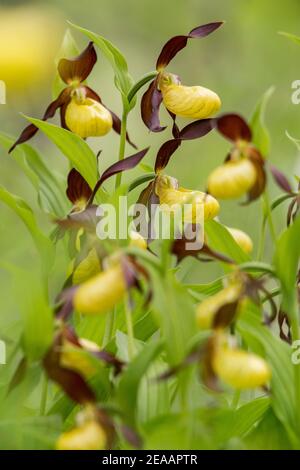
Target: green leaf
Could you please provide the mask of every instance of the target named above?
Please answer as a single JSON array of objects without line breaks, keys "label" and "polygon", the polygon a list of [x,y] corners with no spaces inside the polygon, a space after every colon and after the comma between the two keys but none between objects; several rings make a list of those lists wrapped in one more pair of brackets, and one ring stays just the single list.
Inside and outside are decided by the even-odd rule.
[{"label": "green leaf", "polygon": [[296,303],[296,277],[298,270],[300,255],[300,245],[299,241],[300,231],[300,217],[298,216],[292,225],[289,226],[282,234],[277,242],[276,247],[274,262],[278,278],[280,279],[281,283],[284,307],[287,311],[288,314]]},{"label": "green leaf", "polygon": [[52,342],[54,328],[53,313],[48,301],[45,287],[39,273],[32,269],[30,271],[6,264],[5,268],[12,274],[13,282],[13,291],[21,318],[22,328],[22,347],[27,358],[32,361],[38,360],[42,358]]},{"label": "green leaf", "polygon": [[197,298],[202,299],[205,297],[214,295],[215,294],[220,291],[223,287],[222,277],[211,282],[212,283],[202,284],[185,284],[185,287],[190,291],[193,296]]},{"label": "green leaf", "polygon": [[131,77],[128,72],[128,66],[125,58],[122,54],[117,47],[116,47],[109,41],[103,37],[86,29],[74,24],[70,23],[70,25],[84,34],[97,45],[106,58],[110,63],[114,71],[115,77],[115,82],[116,86],[121,93],[124,105],[130,110],[130,106],[127,97],[127,95],[133,85],[133,81]]},{"label": "green leaf", "polygon": [[140,89],[147,83],[151,80],[155,79],[158,73],[156,70],[145,75],[139,80],[135,83],[129,91],[127,97],[130,104]]},{"label": "green leaf", "polygon": [[162,335],[165,340],[166,344],[167,359],[169,364],[174,366],[180,364],[185,357],[189,350],[190,341],[196,330],[194,308],[192,299],[186,288],[180,284],[171,272],[161,276],[151,269],[151,277],[153,288],[153,305],[154,313],[162,331]]},{"label": "green leaf", "polygon": [[247,449],[254,450],[292,450],[292,447],[289,438],[285,429],[274,413],[272,409],[269,409],[265,414],[262,420],[249,436],[245,440],[246,445]]},{"label": "green leaf", "polygon": [[69,160],[72,164],[81,174],[92,188],[95,186],[97,179],[97,163],[95,155],[86,142],[79,136],[65,129],[41,120],[32,118],[25,116],[25,117],[43,132],[61,151]]},{"label": "green leaf", "polygon": [[275,88],[271,86],[265,93],[257,105],[250,121],[250,126],[253,134],[252,140],[255,145],[264,157],[270,154],[270,137],[267,129],[265,125],[265,112],[266,106],[271,96],[274,92]]},{"label": "green leaf", "polygon": [[232,428],[231,432],[232,436],[237,436],[241,437],[247,434],[259,420],[260,420],[270,407],[270,397],[261,397],[250,401],[247,403],[241,406],[236,410],[234,412],[234,419]]},{"label": "green leaf", "polygon": [[272,370],[271,389],[271,405],[276,415],[285,427],[291,439],[297,440],[294,431],[296,429],[296,416],[295,412],[296,408],[295,399],[292,385],[294,381],[293,365],[291,359],[291,349],[288,344],[284,342],[279,338],[274,336],[272,331],[262,324],[260,310],[258,306],[251,302],[247,302],[244,306],[237,324],[238,331],[240,332],[246,343],[256,350],[253,346],[257,344],[262,348],[265,353],[267,362],[270,364]]},{"label": "green leaf", "polygon": [[48,417],[27,417],[4,420],[0,422],[0,434],[1,436],[0,449],[5,450],[18,450],[22,449],[33,450],[38,450],[53,449],[56,441],[61,431],[62,425],[60,416],[50,416]]},{"label": "green leaf", "polygon": [[[63,58],[71,58],[77,56],[79,53],[79,49],[74,38],[71,33],[70,29],[67,29],[64,36],[60,49],[55,59],[55,65],[57,66],[60,59]],[[61,79],[57,71],[52,86],[52,95],[53,99],[56,99],[60,93],[66,86],[66,85]]]},{"label": "green leaf", "polygon": [[205,232],[208,239],[208,243],[209,247],[227,256],[231,259],[238,263],[243,263],[249,261],[250,257],[239,247],[231,235],[228,231],[223,225],[218,222],[214,220],[210,220],[205,223]]},{"label": "green leaf", "polygon": [[300,37],[290,33],[284,32],[279,31],[281,32],[277,33],[285,37],[286,37],[292,41],[298,44],[300,44]]},{"label": "green leaf", "polygon": [[160,353],[162,349],[162,342],[160,341],[154,340],[146,344],[139,352],[130,363],[122,375],[118,386],[116,398],[120,406],[127,418],[128,422],[134,423],[136,416],[136,408],[139,386],[142,378],[147,371],[150,365]]},{"label": "green leaf", "polygon": [[41,263],[44,275],[47,276],[53,264],[55,250],[52,243],[39,228],[34,215],[31,209],[24,200],[17,196],[10,193],[4,188],[0,186],[0,200],[13,210],[20,218],[23,221],[31,235],[41,258]]},{"label": "green leaf", "polygon": [[[48,169],[42,158],[37,151],[27,144],[23,144],[22,146],[17,146],[13,152],[12,156],[28,178],[38,194],[38,199],[41,209],[58,217],[64,216],[67,210],[67,202],[61,176],[57,174],[53,171]],[[7,152],[14,142],[15,139],[12,138],[6,134],[0,132],[0,143]],[[6,158],[10,158],[8,154]]]}]

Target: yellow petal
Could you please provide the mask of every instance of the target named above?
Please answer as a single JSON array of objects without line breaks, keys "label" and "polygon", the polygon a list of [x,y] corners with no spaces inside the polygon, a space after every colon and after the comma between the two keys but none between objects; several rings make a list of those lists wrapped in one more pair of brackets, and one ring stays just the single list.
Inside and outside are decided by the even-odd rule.
[{"label": "yellow petal", "polygon": [[193,119],[203,119],[211,116],[218,112],[221,106],[221,101],[216,93],[202,86],[187,86],[172,84],[162,88],[163,102],[168,110],[176,115]]},{"label": "yellow petal", "polygon": [[237,389],[249,389],[259,387],[267,384],[271,377],[271,371],[265,360],[258,356],[252,353],[248,353],[242,350],[233,350],[219,347],[214,355],[212,362],[212,366],[215,373],[223,382]]},{"label": "yellow petal", "polygon": [[107,440],[105,432],[99,424],[93,421],[90,421],[69,431],[62,434],[58,439],[56,445],[56,450],[101,450],[105,449]]},{"label": "yellow petal", "polygon": [[130,236],[130,245],[142,249],[147,249],[147,242],[143,237],[142,235],[141,235],[137,232],[133,230],[130,233],[129,238]]},{"label": "yellow petal", "polygon": [[205,299],[197,306],[196,313],[196,318],[197,324],[200,329],[208,329],[212,328],[214,321],[215,316],[221,307],[227,304],[232,303],[238,300],[240,296],[242,288],[241,283],[235,283],[223,289],[214,295]]},{"label": "yellow petal", "polygon": [[75,309],[84,314],[99,314],[107,312],[115,306],[124,296],[126,292],[126,284],[121,266],[118,264],[97,275],[80,285],[74,295],[73,302]]},{"label": "yellow petal", "polygon": [[155,187],[156,193],[159,196],[160,204],[163,205],[169,206],[170,210],[176,210],[176,205],[182,205],[186,204],[192,206],[191,208],[187,207],[187,211],[184,212],[185,222],[194,222],[201,220],[203,216],[205,220],[213,219],[219,212],[220,208],[218,201],[212,196],[200,191],[195,191],[182,188],[177,188],[172,187],[173,179],[167,176],[162,176],[157,179],[156,188]]},{"label": "yellow petal", "polygon": [[215,197],[221,199],[237,198],[248,192],[254,184],[257,177],[254,165],[247,159],[245,158],[238,161],[229,161],[218,167],[211,173],[208,179],[208,191]]},{"label": "yellow petal", "polygon": [[[81,348],[72,343],[68,341],[64,341],[62,345],[60,359],[60,365],[67,368],[75,371],[79,373],[84,377],[89,378],[97,372],[97,369],[92,359],[85,350],[89,348]],[[99,348],[96,344],[94,351],[99,351]]]},{"label": "yellow petal", "polygon": [[249,253],[251,253],[253,249],[253,243],[251,239],[248,234],[247,235],[244,231],[234,228],[226,227],[236,242],[244,252]]},{"label": "yellow petal", "polygon": [[67,106],[65,118],[66,123],[69,129],[83,138],[94,136],[102,136],[108,133],[112,127],[112,118],[111,114],[103,105],[92,99],[86,98],[79,101],[74,97]]}]

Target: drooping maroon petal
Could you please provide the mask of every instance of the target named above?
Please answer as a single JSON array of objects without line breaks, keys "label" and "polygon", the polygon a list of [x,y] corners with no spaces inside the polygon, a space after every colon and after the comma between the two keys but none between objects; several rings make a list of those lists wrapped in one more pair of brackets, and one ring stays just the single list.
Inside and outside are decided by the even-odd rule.
[{"label": "drooping maroon petal", "polygon": [[115,375],[117,375],[122,372],[123,366],[124,368],[125,363],[117,358],[116,356],[109,352],[103,349],[99,351],[91,351],[91,354],[107,364],[113,366],[115,370]]},{"label": "drooping maroon petal", "polygon": [[109,178],[121,172],[134,168],[144,157],[148,151],[150,147],[144,149],[133,155],[122,160],[118,161],[105,170],[96,184],[91,196],[89,200],[89,204],[91,204],[97,192],[103,183]]},{"label": "drooping maroon petal", "polygon": [[179,139],[173,139],[164,143],[160,148],[157,155],[155,163],[155,172],[157,173],[159,172],[166,167],[172,155],[178,148],[181,144],[181,140]]},{"label": "drooping maroon petal", "polygon": [[55,221],[61,229],[66,230],[70,229],[77,230],[81,228],[89,232],[95,233],[96,227],[99,221],[99,217],[97,215],[97,205],[90,204],[85,210],[77,212],[73,212],[68,215],[66,219],[56,219]]},{"label": "drooping maroon petal", "polygon": [[277,168],[273,165],[269,164],[269,167],[273,177],[276,183],[279,187],[281,189],[288,194],[293,192],[292,189],[292,188],[286,176]]},{"label": "drooping maroon petal", "polygon": [[63,339],[61,334],[55,338],[55,341],[43,360],[43,364],[47,373],[51,380],[52,380],[62,387],[65,393],[74,401],[78,403],[83,404],[90,402],[95,402],[95,394],[80,374],[70,369],[61,366],[60,364],[61,348]]},{"label": "drooping maroon petal", "polygon": [[138,204],[142,204],[148,207],[148,204],[151,197],[151,195],[154,191],[155,184],[155,180],[152,180],[142,191],[139,196],[137,203]]},{"label": "drooping maroon petal", "polygon": [[226,114],[216,119],[216,126],[219,132],[225,137],[231,141],[235,142],[238,140],[244,140],[250,142],[252,137],[251,130],[247,123],[240,115],[236,114]]},{"label": "drooping maroon petal", "polygon": [[199,26],[190,31],[189,35],[179,35],[172,38],[164,45],[158,58],[156,65],[156,69],[159,71],[167,66],[177,53],[185,47],[189,38],[199,38],[207,36],[221,26],[224,22],[215,22]]},{"label": "drooping maroon petal", "polygon": [[201,38],[205,37],[209,35],[225,23],[222,21],[218,22],[214,22],[199,26],[190,31],[188,37],[191,38]]},{"label": "drooping maroon petal", "polygon": [[91,197],[92,191],[90,187],[86,181],[78,171],[74,168],[68,173],[68,186],[66,192],[68,199],[74,204],[80,200],[83,199],[87,201]]},{"label": "drooping maroon petal", "polygon": [[160,90],[158,90],[158,78],[151,82],[147,90],[144,94],[141,101],[141,113],[142,119],[146,126],[153,132],[159,132],[163,131],[166,127],[161,127],[159,117],[159,108],[162,102],[162,94]]},{"label": "drooping maroon petal", "polygon": [[190,140],[202,137],[211,131],[215,126],[215,119],[205,119],[192,122],[186,126],[180,131],[178,127],[174,121],[173,128],[173,135],[176,135],[177,137],[164,143],[160,148],[157,155],[155,165],[155,171],[156,173],[160,171],[166,167],[171,157],[181,144],[181,140]]},{"label": "drooping maroon petal", "polygon": [[190,140],[199,138],[204,136],[210,132],[215,126],[215,119],[205,119],[201,120],[198,120],[191,123],[186,126],[180,131],[179,135],[180,139],[185,140]]},{"label": "drooping maroon petal", "polygon": [[235,318],[237,311],[237,310],[239,304],[237,299],[236,301],[230,302],[221,306],[215,315],[213,322],[213,328],[225,328],[229,326]]},{"label": "drooping maroon petal", "polygon": [[260,197],[260,195],[264,192],[266,184],[267,178],[265,169],[264,160],[260,153],[256,149],[252,147],[251,149],[251,153],[248,154],[248,157],[255,168],[256,172],[256,181],[248,193],[248,199],[246,204],[251,202],[255,200]]},{"label": "drooping maroon petal", "polygon": [[180,131],[178,126],[176,122],[176,115],[170,111],[168,110],[167,110],[172,119],[173,123],[172,130],[172,134],[174,138],[174,139],[179,138]]},{"label": "drooping maroon petal", "polygon": [[[70,100],[70,89],[66,87],[60,94],[56,100],[50,103],[45,112],[42,120],[45,121],[53,117],[58,109],[68,104]],[[17,140],[9,150],[9,154],[14,150],[16,146],[21,144],[27,141],[33,137],[37,133],[38,129],[35,125],[31,124],[25,128],[22,132]]]},{"label": "drooping maroon petal", "polygon": [[82,82],[88,77],[92,70],[97,60],[97,55],[94,47],[91,41],[86,48],[81,54],[76,57],[72,59],[68,59],[64,58],[59,61],[58,66],[58,71],[61,78],[64,82],[68,84],[75,80]]}]

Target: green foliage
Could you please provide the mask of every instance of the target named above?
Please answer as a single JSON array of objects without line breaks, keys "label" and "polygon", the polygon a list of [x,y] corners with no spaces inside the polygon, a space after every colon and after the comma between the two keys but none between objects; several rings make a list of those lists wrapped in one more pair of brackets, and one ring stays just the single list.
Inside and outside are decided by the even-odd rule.
[{"label": "green foliage", "polygon": [[[0,447],[4,449],[53,449],[59,435],[80,424],[78,413],[90,413],[93,405],[102,415],[88,415],[90,420],[103,415],[108,419],[100,422],[106,432],[105,422],[111,422],[116,432],[113,446],[118,449],[141,446],[146,449],[299,449],[300,389],[300,373],[291,360],[292,346],[281,339],[277,327],[266,325],[266,306],[273,297],[272,309],[288,315],[292,340],[299,339],[298,275],[300,254],[300,216],[278,237],[272,223],[271,212],[294,195],[279,194],[270,206],[265,192],[263,213],[256,216],[264,222],[259,246],[264,247],[265,228],[268,221],[274,238],[274,258],[251,255],[247,254],[226,228],[217,220],[206,221],[204,228],[207,251],[199,251],[197,260],[184,259],[186,272],[192,269],[193,263],[201,263],[194,280],[183,283],[183,275],[172,250],[174,240],[149,240],[148,250],[135,245],[134,240],[99,240],[93,230],[80,227],[80,220],[86,216],[85,207],[72,207],[66,196],[67,176],[55,173],[55,158],[49,163],[26,142],[14,150],[12,157],[28,179],[36,193],[39,206],[38,214],[21,198],[0,186],[0,198],[24,223],[34,242],[38,259],[25,269],[3,261],[0,267],[11,276],[16,318],[15,344],[9,346],[9,367],[0,381]],[[115,84],[122,98],[122,118],[119,148],[114,150],[113,164],[118,154],[119,164],[126,169],[125,153],[127,115],[136,106],[138,92],[157,76],[157,71],[151,71],[135,82],[129,73],[126,58],[109,40],[91,31],[70,23],[72,27],[95,43],[99,56],[105,56],[113,72]],[[215,375],[218,350],[224,347],[228,347],[254,353],[271,368],[272,378],[254,391],[234,390]],[[93,189],[99,179],[97,159],[88,142],[68,130],[39,119],[27,117],[57,148]],[[97,258],[101,280],[121,262],[122,271],[104,286],[97,287],[86,301],[92,301],[94,295],[108,295],[109,301],[117,295],[114,307],[100,315],[75,311],[77,287],[71,283],[74,270],[92,251]],[[129,225],[119,201],[121,196],[135,197],[135,189],[144,190],[148,183],[154,197],[152,181],[157,177],[151,164],[140,163],[133,178],[122,186],[119,172],[114,191],[109,183],[97,201],[111,203],[118,218],[117,225]],[[265,125],[266,104],[274,91],[270,88],[258,103],[250,123],[253,135],[252,144],[266,157],[270,157],[270,136]],[[237,297],[226,299],[213,313],[213,320],[206,331],[197,324],[198,305],[205,299],[208,313],[235,282],[237,287]],[[42,229],[38,220],[41,211],[47,217],[64,219],[65,232],[62,228],[54,230],[60,243]],[[61,57],[72,58],[79,53],[75,40],[68,29],[56,59],[56,66]],[[82,205],[90,198],[81,192],[86,186],[80,177],[72,191]],[[206,276],[206,256],[215,263],[217,276],[207,281]],[[15,140],[1,132],[0,144],[7,152]],[[56,73],[53,86],[53,97],[57,96],[65,85]],[[90,407],[82,406],[83,399],[77,393],[88,393]],[[127,439],[125,430],[137,439],[136,446]],[[67,260],[59,265],[59,248]],[[68,230],[76,219],[79,226]],[[300,38],[282,33],[298,42]]]}]

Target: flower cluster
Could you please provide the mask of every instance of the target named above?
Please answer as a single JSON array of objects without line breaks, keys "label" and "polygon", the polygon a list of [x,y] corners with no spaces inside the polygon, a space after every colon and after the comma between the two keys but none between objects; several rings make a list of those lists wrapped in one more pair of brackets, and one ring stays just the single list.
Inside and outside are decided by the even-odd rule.
[{"label": "flower cluster", "polygon": [[[89,162],[71,159],[73,164],[66,177],[64,189],[69,206],[63,216],[55,214],[55,229],[51,236],[53,244],[66,239],[71,263],[64,283],[52,303],[55,314],[55,325],[52,341],[42,359],[45,374],[81,409],[76,414],[73,427],[65,429],[56,442],[56,449],[80,449],[99,450],[112,448],[120,437],[132,446],[139,447],[142,442],[132,409],[123,396],[123,410],[114,391],[119,387],[134,382],[136,399],[139,376],[121,381],[136,359],[141,340],[135,340],[132,318],[137,303],[145,315],[138,321],[151,323],[150,346],[147,366],[168,340],[164,336],[171,337],[162,358],[172,369],[163,376],[167,379],[183,367],[190,366],[194,358],[202,370],[202,383],[216,389],[218,380],[238,390],[262,387],[267,391],[272,374],[268,360],[245,349],[237,328],[238,323],[249,303],[262,312],[262,294],[276,314],[257,320],[269,325],[277,316],[278,310],[265,284],[274,273],[259,264],[254,270],[249,257],[254,247],[251,238],[242,230],[221,224],[218,218],[222,213],[220,201],[224,199],[236,199],[246,195],[248,204],[265,193],[268,167],[290,203],[288,225],[295,221],[299,207],[299,190],[293,191],[285,177],[275,168],[268,164],[254,140],[250,125],[238,114],[216,115],[221,107],[221,100],[215,92],[201,86],[184,86],[177,75],[167,72],[166,68],[178,52],[186,46],[189,39],[206,37],[221,27],[222,21],[195,27],[189,34],[172,37],[163,47],[156,62],[156,71],[132,86],[120,52],[110,43],[95,35],[81,54],[74,58],[62,58],[58,64],[58,74],[64,85],[62,90],[45,112],[42,121],[48,121],[59,109],[64,136],[77,137],[71,151],[88,147],[94,173],[89,180],[84,171]],[[195,241],[199,230],[203,232],[203,239],[197,249],[189,249],[182,226],[182,238],[163,241],[156,244],[140,235],[137,224],[130,229],[126,240],[99,240],[96,235],[98,219],[97,208],[109,201],[119,210],[118,199],[121,194],[126,196],[141,185],[145,185],[135,201],[146,206],[149,224],[153,215],[151,207],[157,204],[175,220],[177,211],[189,204],[189,211],[184,214],[182,225],[195,229]],[[210,132],[216,132],[231,142],[232,146],[224,162],[208,176],[206,188],[188,189],[181,186],[177,178],[164,171],[177,150],[188,141],[203,138]],[[128,114],[133,108],[137,92],[151,79],[150,85],[141,98],[141,115],[144,123],[151,132],[160,132],[166,129],[160,124],[159,109],[163,103],[171,118],[171,137],[158,148],[153,166],[129,184],[120,185],[121,173],[138,167],[148,152],[148,147],[125,158],[126,142],[135,147],[128,135],[126,126]],[[202,262],[217,261],[226,269],[218,289],[200,301],[175,280],[183,260],[190,255]],[[115,57],[116,82],[122,96],[123,110],[122,120],[102,102],[101,98],[86,82],[97,61],[96,47],[100,43],[110,58]],[[97,158],[86,144],[88,137],[105,137],[112,129],[120,135],[119,158],[99,175]],[[179,294],[187,291],[193,315],[185,322],[185,304],[180,313],[184,318],[179,329],[159,316],[156,297],[158,288],[169,296],[162,303],[165,315],[171,317],[171,305],[178,286]],[[106,316],[107,321],[101,345],[77,334],[77,327],[92,317],[100,320]],[[113,396],[109,407],[102,402],[93,380],[103,369]],[[127,328],[128,358],[119,359],[114,335],[125,323]],[[185,332],[190,322],[192,333],[182,353],[169,360],[173,342]],[[9,153],[33,137],[39,129],[36,124],[29,124],[11,147]],[[108,191],[104,183],[117,176],[114,191]],[[138,374],[144,375],[147,368],[142,360],[137,366]],[[282,334],[282,324],[285,313],[282,308],[278,317]],[[177,117],[189,119],[189,123],[182,127]],[[199,345],[199,332],[205,334],[205,341]],[[120,322],[115,326],[116,316]]]}]

